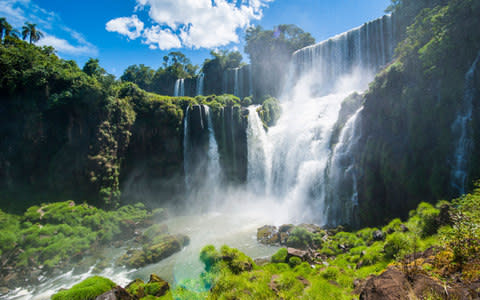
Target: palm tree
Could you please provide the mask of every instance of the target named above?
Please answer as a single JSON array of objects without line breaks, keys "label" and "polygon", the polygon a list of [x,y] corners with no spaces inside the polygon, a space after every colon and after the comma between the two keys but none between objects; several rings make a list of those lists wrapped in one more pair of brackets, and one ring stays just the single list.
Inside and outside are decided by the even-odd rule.
[{"label": "palm tree", "polygon": [[11,27],[9,23],[7,22],[5,17],[1,17],[3,18],[0,18],[0,41],[3,40],[4,32],[5,32],[7,27],[9,26]]},{"label": "palm tree", "polygon": [[37,42],[39,39],[43,37],[43,33],[37,30],[36,28],[36,24],[34,24],[26,22],[24,26],[22,28],[22,36],[25,41],[28,35],[30,44],[34,43],[32,42]]},{"label": "palm tree", "polygon": [[11,25],[7,23],[7,25],[4,30],[5,30],[5,39],[8,36],[19,39],[20,32],[16,29],[14,29]]}]

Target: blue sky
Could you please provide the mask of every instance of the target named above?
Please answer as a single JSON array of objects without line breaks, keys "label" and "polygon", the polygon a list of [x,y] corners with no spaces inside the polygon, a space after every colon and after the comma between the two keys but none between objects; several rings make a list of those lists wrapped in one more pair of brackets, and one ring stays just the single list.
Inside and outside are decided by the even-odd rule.
[{"label": "blue sky", "polygon": [[313,35],[318,42],[374,19],[383,15],[391,0],[94,0],[73,1],[43,0],[0,0],[0,16],[5,16],[14,27],[20,28],[26,20],[35,23],[46,36],[38,43],[54,45],[62,59],[75,59],[81,68],[89,57],[99,58],[101,64],[108,72],[120,76],[130,64],[144,64],[156,69],[161,65],[163,56],[172,51],[182,51],[196,64],[200,65],[213,49],[234,49],[243,50],[245,29],[250,25],[260,25],[269,30],[279,24],[295,24]]}]

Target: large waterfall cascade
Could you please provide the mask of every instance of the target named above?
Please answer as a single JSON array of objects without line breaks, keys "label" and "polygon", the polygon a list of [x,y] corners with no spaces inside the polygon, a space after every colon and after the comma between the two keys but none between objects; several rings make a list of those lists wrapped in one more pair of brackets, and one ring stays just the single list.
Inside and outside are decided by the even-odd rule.
[{"label": "large waterfall cascade", "polygon": [[[271,165],[264,168],[271,171],[270,182],[266,184],[270,189],[270,193],[285,203],[292,220],[309,221],[325,224],[329,219],[326,215],[346,207],[351,208],[357,205],[358,197],[356,190],[356,175],[352,153],[352,144],[358,140],[358,133],[356,129],[357,119],[361,117],[361,108],[344,124],[339,136],[339,142],[332,150],[330,142],[343,100],[354,91],[362,91],[367,88],[375,73],[392,59],[396,40],[394,25],[392,16],[385,16],[330,39],[297,51],[293,55],[292,73],[289,77],[296,79],[282,96],[282,115],[275,127],[269,129],[266,143],[271,151]],[[335,194],[334,187],[339,187],[346,182],[351,186],[343,191],[349,195]],[[347,222],[350,213],[343,213],[338,215],[337,223]],[[327,197],[337,197],[334,202],[326,203]]]},{"label": "large waterfall cascade", "polygon": [[310,72],[314,73],[318,80],[314,88],[315,93],[323,94],[326,92],[330,92],[330,88],[343,76],[358,71],[374,73],[387,64],[392,59],[395,46],[398,41],[398,38],[393,15],[388,15],[367,23],[361,26],[314,45],[296,51],[293,55],[293,59],[295,67],[295,78],[301,78],[302,74],[306,74]]},{"label": "large waterfall cascade", "polygon": [[175,83],[174,90],[174,96],[177,97],[181,96],[185,96],[185,79],[181,78],[183,79],[177,79]]},{"label": "large waterfall cascade", "polygon": [[[351,209],[357,205],[355,162],[351,155],[353,145],[358,139],[357,121],[361,116],[361,108],[345,122],[338,136],[338,143],[332,147],[331,139],[343,100],[353,92],[365,90],[377,70],[384,66],[391,60],[396,40],[392,16],[385,16],[320,43],[300,50],[293,54],[290,78],[296,78],[281,98],[282,114],[276,125],[266,132],[254,105],[248,108],[248,123],[246,129],[247,156],[246,167],[247,190],[255,195],[264,196],[281,204],[287,212],[291,221],[309,221],[326,224],[328,214],[334,214],[343,208]],[[194,139],[190,132],[195,125],[191,124],[193,111],[187,109],[185,125],[185,170],[187,187],[194,188],[200,184],[192,184],[192,177],[208,177],[199,181],[206,186],[218,186],[214,184],[204,184],[211,179],[217,182],[220,175],[219,153],[208,107],[200,106],[205,116],[196,118],[204,119],[203,133],[199,132],[208,142],[208,148],[197,142],[202,154],[192,150]],[[223,79],[223,91],[242,97],[253,91],[250,65],[226,70]],[[225,150],[229,158],[228,175],[242,168],[237,158],[237,137],[234,133],[233,110],[223,110],[221,114],[223,125],[219,136],[223,137]],[[203,175],[195,171],[199,164],[192,159],[196,154],[196,160],[205,160]],[[346,222],[351,213],[338,214],[338,223]],[[175,91],[181,94],[182,80],[176,82]],[[350,186],[342,189],[342,193],[336,193],[337,187]],[[197,80],[197,95],[199,90],[200,76]],[[332,197],[339,200],[326,202]]]},{"label": "large waterfall cascade", "polygon": [[471,124],[474,101],[478,95],[478,87],[475,86],[475,80],[478,75],[479,77],[478,71],[480,67],[480,52],[476,59],[466,74],[465,79],[465,91],[464,96],[458,116],[452,125],[452,129],[454,136],[458,136],[454,156],[452,172],[452,187],[460,194],[464,194],[466,190],[468,175],[468,164],[473,149],[472,132]]}]

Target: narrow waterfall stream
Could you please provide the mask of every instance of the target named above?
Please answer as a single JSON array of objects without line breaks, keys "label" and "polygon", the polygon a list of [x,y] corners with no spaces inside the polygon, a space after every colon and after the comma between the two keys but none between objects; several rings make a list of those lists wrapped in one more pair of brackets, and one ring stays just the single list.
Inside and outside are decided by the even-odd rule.
[{"label": "narrow waterfall stream", "polygon": [[452,130],[455,136],[458,136],[458,140],[455,148],[452,173],[452,186],[458,193],[460,195],[465,193],[468,180],[468,163],[469,163],[473,145],[472,136],[472,129],[469,123],[472,121],[472,113],[474,104],[474,100],[478,97],[477,91],[478,87],[475,86],[475,77],[480,75],[477,74],[480,62],[480,52],[465,76],[466,83],[464,95],[459,113],[452,126]]},{"label": "narrow waterfall stream", "polygon": [[196,94],[197,96],[205,94],[204,93],[204,81],[205,77],[204,73],[202,73],[197,77],[196,86]]},{"label": "narrow waterfall stream", "polygon": [[177,79],[175,83],[174,90],[174,96],[177,97],[181,96],[185,96],[185,88],[184,83],[185,85],[185,80],[183,79]]},{"label": "narrow waterfall stream", "polygon": [[271,150],[263,124],[259,117],[257,112],[258,106],[250,106],[248,109],[249,112],[248,117],[247,140],[248,148],[248,163],[247,184],[247,188],[254,193],[263,195],[267,192],[270,192],[271,176],[271,159],[270,154]]}]

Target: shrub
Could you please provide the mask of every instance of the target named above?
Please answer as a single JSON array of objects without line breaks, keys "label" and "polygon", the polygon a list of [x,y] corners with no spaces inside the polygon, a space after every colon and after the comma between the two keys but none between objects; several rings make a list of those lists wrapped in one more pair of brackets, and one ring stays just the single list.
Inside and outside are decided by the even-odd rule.
[{"label": "shrub", "polygon": [[450,231],[442,230],[446,237],[446,241],[448,245],[453,251],[456,263],[464,264],[479,256],[480,250],[480,189],[477,182],[477,187],[472,194],[468,194],[454,201],[453,203],[456,207],[452,212],[452,219],[454,223]]},{"label": "shrub", "polygon": [[333,281],[337,280],[339,274],[339,270],[337,267],[333,266],[329,267],[323,271],[322,271],[321,275],[324,279]]},{"label": "shrub", "polygon": [[217,251],[213,245],[207,245],[201,250],[200,255],[200,260],[204,263],[206,271],[207,270],[208,271],[214,266],[216,262],[220,260],[220,255]]},{"label": "shrub", "polygon": [[286,248],[281,248],[273,255],[271,259],[272,263],[284,263],[286,262],[288,253]]},{"label": "shrub", "polygon": [[302,260],[298,257],[292,256],[291,258],[290,256],[289,263],[290,267],[294,268],[295,267],[301,264],[302,262]]},{"label": "shrub", "polygon": [[388,236],[385,243],[383,248],[385,257],[388,259],[393,259],[408,251],[412,249],[412,242],[409,238],[405,233],[396,232]]},{"label": "shrub", "polygon": [[420,234],[422,238],[424,238],[436,234],[439,227],[438,217],[440,212],[437,208],[433,207],[431,204],[423,202],[424,203],[420,203],[416,211],[416,215],[418,216],[420,220],[418,225],[420,230]]},{"label": "shrub", "polygon": [[387,225],[382,228],[382,231],[386,233],[390,234],[394,232],[401,231],[401,228],[402,222],[399,218],[395,218]]},{"label": "shrub", "polygon": [[225,245],[221,247],[220,253],[221,251],[222,260],[226,263],[228,267],[233,273],[237,274],[246,271],[252,270],[254,264],[252,259],[237,249],[229,247]]}]

